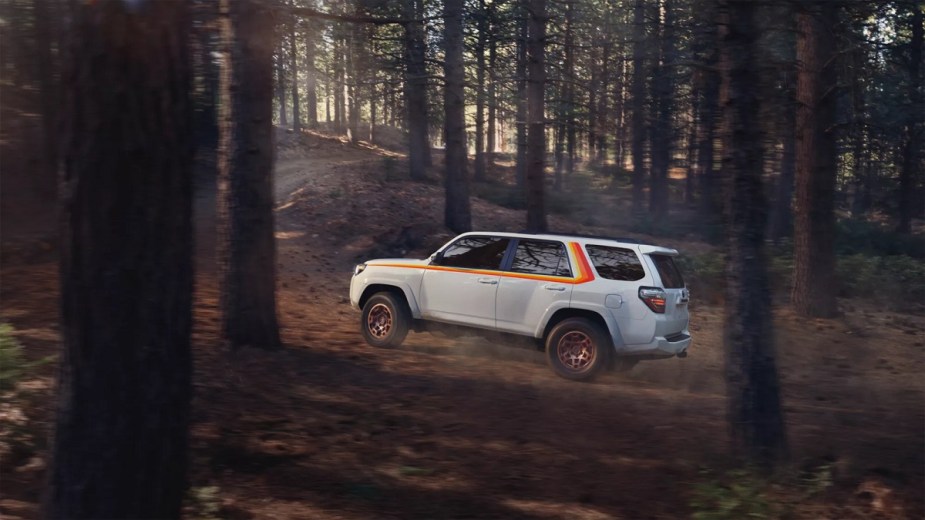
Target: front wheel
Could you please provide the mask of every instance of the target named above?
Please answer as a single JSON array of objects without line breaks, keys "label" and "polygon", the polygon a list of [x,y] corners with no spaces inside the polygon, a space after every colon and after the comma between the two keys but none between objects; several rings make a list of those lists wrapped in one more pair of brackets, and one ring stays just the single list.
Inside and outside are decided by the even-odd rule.
[{"label": "front wheel", "polygon": [[361,316],[361,331],[368,344],[378,347],[396,347],[400,345],[407,335],[411,322],[411,315],[406,303],[402,299],[391,293],[381,292],[372,296],[364,305]]},{"label": "front wheel", "polygon": [[553,328],[547,337],[546,344],[547,361],[556,374],[566,379],[577,381],[588,381],[594,378],[607,364],[610,353],[610,342],[606,333],[598,324],[583,318],[571,318],[562,321]]}]

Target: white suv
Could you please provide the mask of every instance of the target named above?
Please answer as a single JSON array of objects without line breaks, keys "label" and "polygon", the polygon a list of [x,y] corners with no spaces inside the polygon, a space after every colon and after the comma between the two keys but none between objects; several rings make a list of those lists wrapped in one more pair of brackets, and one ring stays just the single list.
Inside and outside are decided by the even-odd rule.
[{"label": "white suv", "polygon": [[435,327],[514,334],[535,338],[546,353],[549,364],[558,375],[573,380],[589,380],[607,366],[627,370],[643,359],[685,357],[692,340],[688,330],[688,291],[673,260],[678,251],[622,239],[572,235],[487,232],[468,232],[455,238],[425,260],[387,259],[368,261],[355,267],[350,288],[351,306],[362,310],[361,329],[368,344],[381,347],[398,346],[410,330],[430,330]]}]

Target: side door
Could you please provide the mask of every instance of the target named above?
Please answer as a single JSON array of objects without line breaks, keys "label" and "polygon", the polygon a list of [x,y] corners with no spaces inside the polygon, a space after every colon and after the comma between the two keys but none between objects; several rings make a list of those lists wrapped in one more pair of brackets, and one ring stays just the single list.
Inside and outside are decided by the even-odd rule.
[{"label": "side door", "polygon": [[538,324],[551,306],[567,306],[571,298],[573,269],[565,245],[561,242],[544,240],[518,239],[513,255],[501,278],[497,296],[496,313],[497,326],[499,330],[532,336]]},{"label": "side door", "polygon": [[439,263],[428,266],[422,279],[420,304],[422,316],[426,319],[495,329],[495,301],[500,278],[500,269],[511,240],[507,238],[476,235],[462,236],[443,250]]}]

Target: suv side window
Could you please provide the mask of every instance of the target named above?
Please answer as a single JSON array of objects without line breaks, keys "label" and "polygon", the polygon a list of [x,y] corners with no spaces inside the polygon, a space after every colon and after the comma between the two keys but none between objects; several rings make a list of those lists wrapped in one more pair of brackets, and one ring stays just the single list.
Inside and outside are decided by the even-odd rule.
[{"label": "suv side window", "polygon": [[570,277],[571,273],[568,257],[564,245],[558,242],[530,240],[519,240],[510,270],[515,272],[542,275]]},{"label": "suv side window", "polygon": [[642,279],[645,275],[643,267],[635,251],[628,249],[605,246],[588,245],[585,249],[599,275],[607,279],[623,281],[634,281]]},{"label": "suv side window", "polygon": [[444,250],[443,258],[439,265],[451,267],[477,269],[499,270],[510,240],[506,238],[477,236],[469,236],[456,241]]}]

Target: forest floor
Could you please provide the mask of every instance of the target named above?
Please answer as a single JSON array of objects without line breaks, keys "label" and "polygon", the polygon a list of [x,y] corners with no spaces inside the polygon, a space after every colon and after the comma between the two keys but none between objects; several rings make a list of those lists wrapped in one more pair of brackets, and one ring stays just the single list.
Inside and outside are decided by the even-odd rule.
[{"label": "forest floor", "polygon": [[[379,148],[355,146],[322,136],[281,134],[276,180],[279,259],[279,314],[285,347],[277,351],[227,351],[218,339],[217,283],[214,266],[214,202],[208,189],[197,201],[198,266],[195,309],[195,391],[191,437],[191,488],[186,517],[336,519],[405,518],[645,519],[690,517],[700,500],[738,501],[745,512],[767,501],[774,515],[795,518],[922,518],[925,457],[925,316],[888,312],[858,301],[843,301],[844,315],[834,320],[802,320],[783,308],[776,309],[776,338],[793,468],[767,483],[730,470],[736,467],[728,452],[722,362],[722,307],[692,303],[691,329],[695,338],[689,358],[644,362],[626,375],[607,374],[590,384],[571,383],[553,376],[540,352],[473,339],[452,340],[429,334],[412,334],[401,348],[383,351],[365,345],[358,330],[358,313],[349,307],[347,293],[352,265],[366,258],[386,256],[425,257],[452,236],[442,227],[443,191],[438,183],[412,183],[403,176],[405,158]],[[33,360],[59,351],[57,263],[50,232],[18,238],[13,221],[3,225],[2,313]],[[54,364],[42,365],[0,404],[0,420],[12,425],[0,440],[15,447],[0,460],[0,513],[5,518],[37,518],[53,407]],[[552,218],[552,228],[627,235],[612,218],[628,201],[625,192],[596,192],[582,203],[583,216]],[[473,198],[474,228],[517,231],[524,221],[523,213]],[[686,239],[663,241],[684,251],[711,249],[709,244]]]}]

